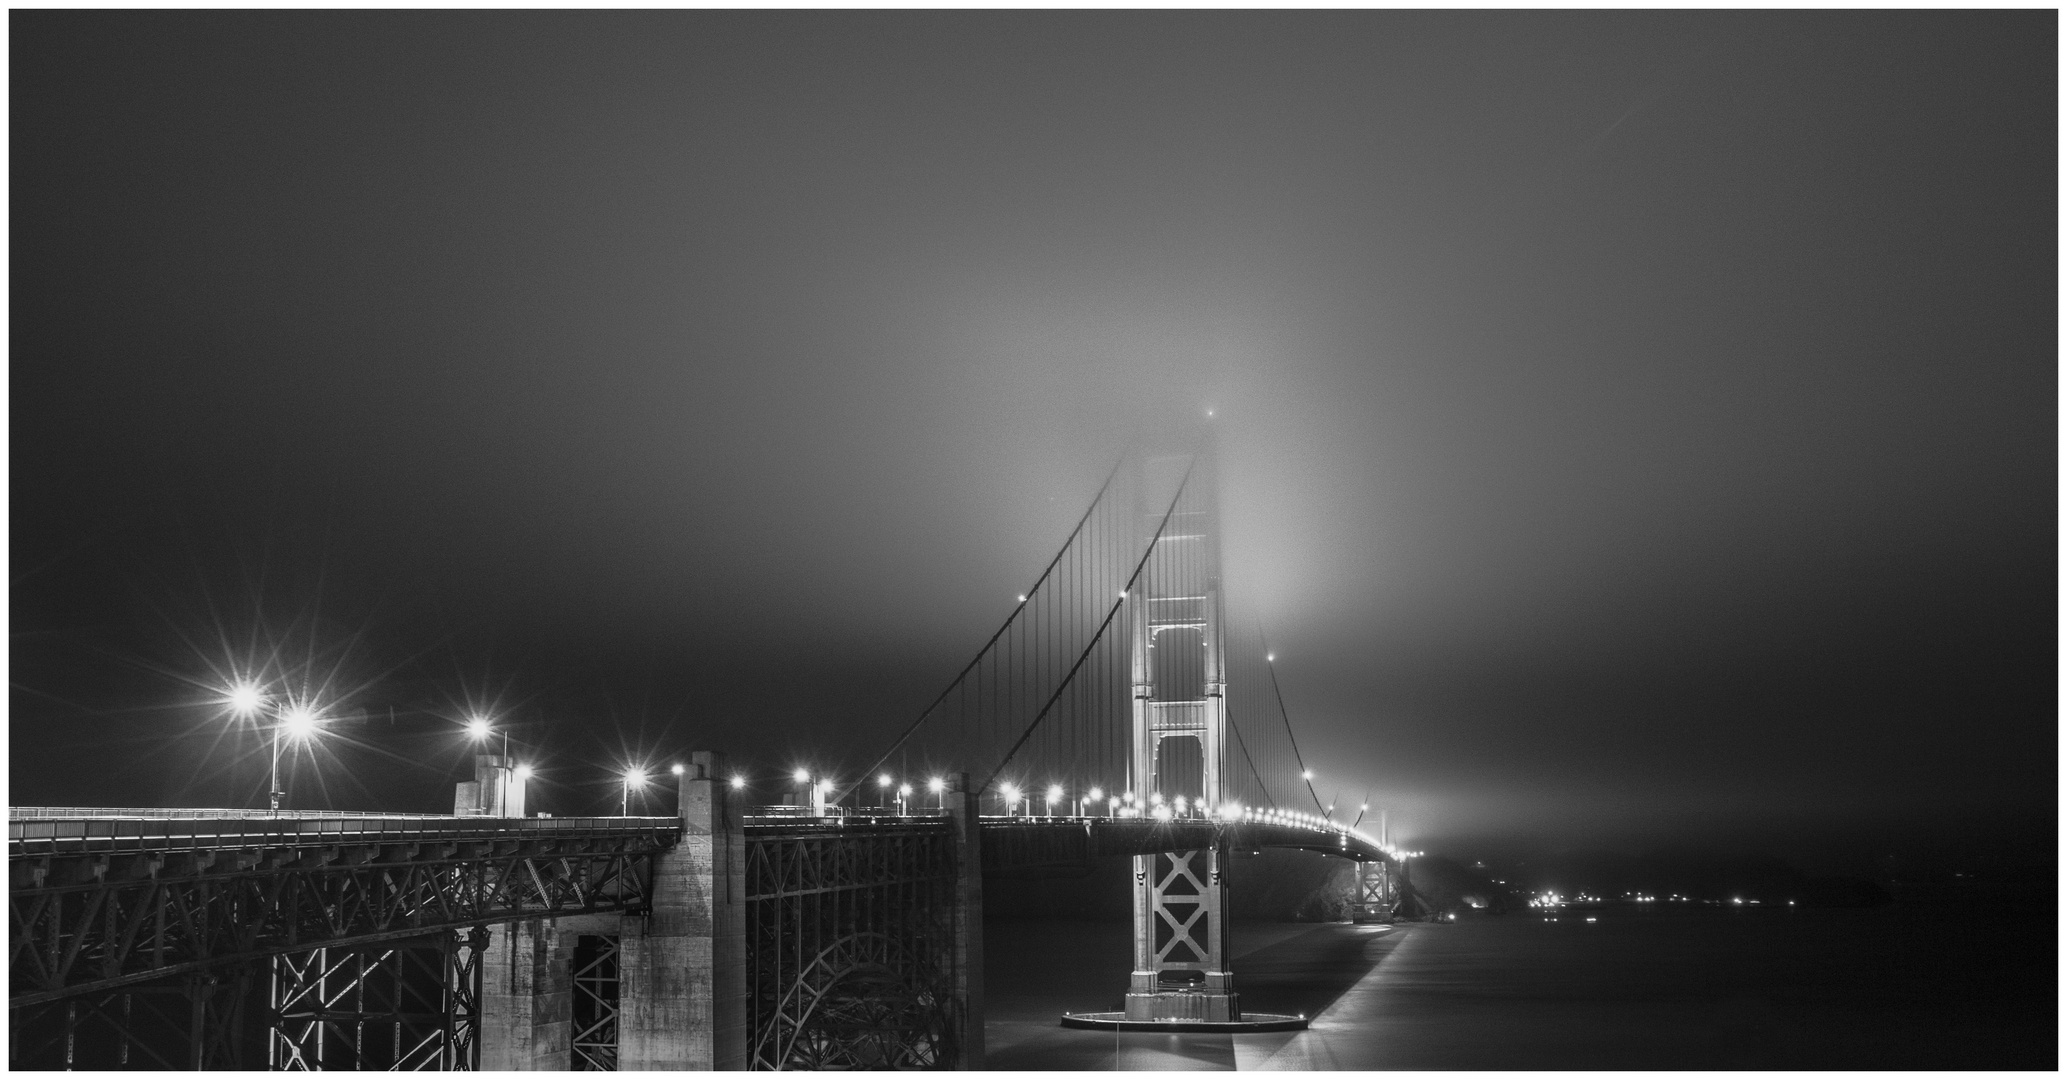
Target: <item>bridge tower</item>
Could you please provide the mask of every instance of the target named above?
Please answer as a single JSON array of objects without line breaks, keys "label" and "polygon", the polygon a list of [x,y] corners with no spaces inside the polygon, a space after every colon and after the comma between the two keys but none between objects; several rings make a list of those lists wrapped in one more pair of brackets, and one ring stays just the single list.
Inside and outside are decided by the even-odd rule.
[{"label": "bridge tower", "polygon": [[[1128,780],[1143,811],[1202,816],[1225,804],[1223,789],[1227,715],[1215,477],[1208,452],[1149,458],[1144,463],[1144,542],[1152,546],[1131,608],[1132,730]],[[1227,853],[1224,842],[1200,850],[1135,857],[1133,888],[1134,954],[1124,1019],[1231,1022],[1241,1019],[1227,948]]]}]

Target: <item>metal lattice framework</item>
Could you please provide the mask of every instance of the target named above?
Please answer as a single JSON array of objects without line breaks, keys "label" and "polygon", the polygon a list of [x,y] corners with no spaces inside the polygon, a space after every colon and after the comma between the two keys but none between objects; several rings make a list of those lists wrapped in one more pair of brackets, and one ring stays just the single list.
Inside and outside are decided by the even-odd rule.
[{"label": "metal lattice framework", "polygon": [[1392,865],[1383,859],[1362,861],[1358,868],[1355,902],[1352,909],[1354,921],[1361,923],[1375,923],[1391,920],[1402,899]]},{"label": "metal lattice framework", "polygon": [[571,1065],[574,1071],[616,1071],[618,1064],[618,1032],[620,989],[619,939],[613,935],[581,935],[573,957]]},{"label": "metal lattice framework", "polygon": [[268,1068],[277,1071],[359,1070],[424,1071],[473,1071],[479,1068],[480,956],[489,938],[484,928],[442,934],[426,939],[364,947],[329,947],[272,957],[268,1012],[274,1019],[268,1041]]},{"label": "metal lattice framework", "polygon": [[958,1059],[953,934],[956,871],[954,837],[946,821],[923,821],[884,827],[749,827],[747,848],[747,894],[749,1067],[760,1069],[915,1068],[950,1066]]},{"label": "metal lattice framework", "polygon": [[249,995],[245,992],[256,980],[250,967],[222,976],[192,975],[67,998],[62,1001],[11,1012],[10,1068],[94,1069],[234,1069],[258,1059],[263,1047],[248,1041],[259,1033],[255,1024],[247,1027]]},{"label": "metal lattice framework", "polygon": [[127,820],[109,823],[93,821],[11,821],[10,1006],[16,1008],[281,954],[381,942],[536,916],[640,909],[646,904],[651,856],[680,834],[674,819],[617,819],[608,826],[534,819],[487,825],[460,819],[262,820]]}]

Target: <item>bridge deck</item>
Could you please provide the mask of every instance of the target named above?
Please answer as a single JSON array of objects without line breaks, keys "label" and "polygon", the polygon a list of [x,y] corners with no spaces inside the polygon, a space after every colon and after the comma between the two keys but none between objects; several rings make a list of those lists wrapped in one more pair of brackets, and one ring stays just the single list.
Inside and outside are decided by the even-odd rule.
[{"label": "bridge deck", "polygon": [[[665,847],[680,838],[681,824],[677,817],[545,817],[525,818],[314,811],[270,812],[223,809],[76,808],[18,807],[9,809],[8,832],[11,859],[44,855],[111,854],[441,841],[549,841],[636,837]],[[1367,860],[1386,858],[1382,850],[1361,834],[1333,827],[1251,819],[1229,822],[1206,818],[1152,819],[1148,818],[983,816],[987,868],[1078,861],[1090,857],[1190,850],[1213,845],[1223,833],[1235,848],[1294,848]],[[944,815],[924,814],[842,816],[755,815],[746,819],[748,834],[761,837],[872,833],[948,827]]]},{"label": "bridge deck", "polygon": [[299,812],[277,814],[246,811],[160,811],[110,810],[85,814],[69,811],[63,816],[41,812],[46,808],[13,808],[9,810],[8,835],[11,857],[57,854],[110,854],[243,848],[270,848],[429,841],[525,841],[566,840],[637,835],[666,846],[680,837],[681,821],[674,817],[499,818],[420,815]]}]

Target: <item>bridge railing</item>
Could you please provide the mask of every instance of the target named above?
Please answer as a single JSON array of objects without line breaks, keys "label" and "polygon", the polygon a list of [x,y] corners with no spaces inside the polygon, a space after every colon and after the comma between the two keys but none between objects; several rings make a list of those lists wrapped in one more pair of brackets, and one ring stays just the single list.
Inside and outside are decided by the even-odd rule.
[{"label": "bridge railing", "polygon": [[680,830],[678,817],[511,818],[356,814],[334,816],[246,814],[234,817],[63,817],[20,818],[10,814],[7,837],[12,855],[318,845],[349,842],[382,843],[418,840],[533,840],[633,833],[670,833]]},{"label": "bridge railing", "polygon": [[283,818],[409,819],[414,820],[447,818],[458,819],[458,815],[423,813],[389,813],[385,812],[300,810],[275,812],[242,808],[179,808],[49,807],[27,806],[7,808],[8,820],[87,818]]}]

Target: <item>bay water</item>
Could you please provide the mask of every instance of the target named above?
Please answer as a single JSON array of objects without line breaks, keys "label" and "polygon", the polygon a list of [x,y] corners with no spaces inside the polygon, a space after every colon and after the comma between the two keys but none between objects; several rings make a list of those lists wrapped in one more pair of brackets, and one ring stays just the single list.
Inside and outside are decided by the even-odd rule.
[{"label": "bay water", "polygon": [[1869,909],[1737,908],[1663,904],[1509,914],[1381,928],[1346,924],[1284,923],[1236,925],[1231,949],[1245,1009],[1309,1015],[1306,1032],[1245,1035],[1095,1032],[1061,1028],[1061,1012],[1118,1010],[1129,968],[1129,928],[1123,920],[1011,919],[986,922],[987,1067],[1000,1070],[1623,1069],[2055,1069],[2057,1065],[2057,932],[2050,905],[1960,910],[1923,897]]}]

